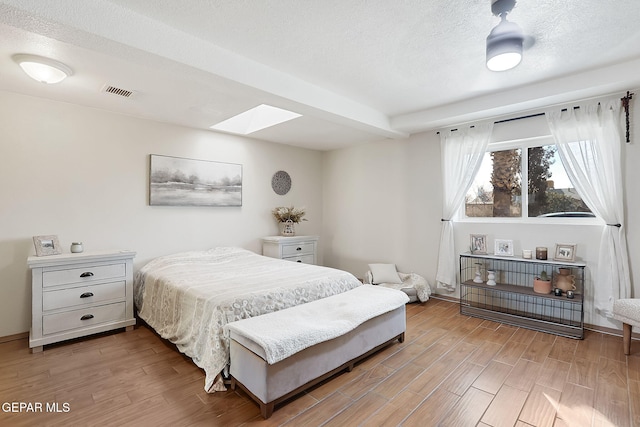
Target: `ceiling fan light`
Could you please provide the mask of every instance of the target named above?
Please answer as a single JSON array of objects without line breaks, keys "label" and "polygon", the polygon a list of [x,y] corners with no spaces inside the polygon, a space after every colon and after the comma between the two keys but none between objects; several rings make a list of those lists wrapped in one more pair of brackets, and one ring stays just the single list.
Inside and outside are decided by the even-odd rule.
[{"label": "ceiling fan light", "polygon": [[25,73],[30,77],[37,81],[47,84],[52,84],[59,83],[67,77],[73,74],[72,70],[66,65],[56,60],[35,55],[23,54],[17,54],[12,57],[15,62],[18,63]]},{"label": "ceiling fan light", "polygon": [[520,63],[522,58],[522,54],[517,52],[504,52],[506,53],[499,54],[487,59],[487,66],[489,70],[494,71],[505,71],[511,69],[515,67]]},{"label": "ceiling fan light", "polygon": [[524,37],[521,29],[517,24],[502,20],[491,32],[487,38],[486,43],[486,64],[489,70],[494,71],[504,71],[515,67],[521,62],[522,57]]}]

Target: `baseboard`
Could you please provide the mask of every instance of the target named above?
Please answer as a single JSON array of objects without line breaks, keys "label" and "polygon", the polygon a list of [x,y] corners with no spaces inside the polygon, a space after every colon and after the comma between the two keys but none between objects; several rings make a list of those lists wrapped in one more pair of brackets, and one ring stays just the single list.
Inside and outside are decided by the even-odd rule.
[{"label": "baseboard", "polygon": [[[595,325],[585,324],[584,327],[586,330],[590,330],[595,332],[599,332],[605,334],[622,337],[622,330]],[[632,339],[640,340],[640,332],[635,332],[637,333],[632,333]]]},{"label": "baseboard", "polygon": [[455,303],[460,303],[459,298],[457,298],[445,295],[437,294],[433,294],[433,292],[430,296],[430,298],[442,300]]},{"label": "baseboard", "polygon": [[0,343],[4,343],[21,339],[28,338],[29,334],[29,332],[22,332],[24,333],[20,333],[12,335],[0,337]]}]

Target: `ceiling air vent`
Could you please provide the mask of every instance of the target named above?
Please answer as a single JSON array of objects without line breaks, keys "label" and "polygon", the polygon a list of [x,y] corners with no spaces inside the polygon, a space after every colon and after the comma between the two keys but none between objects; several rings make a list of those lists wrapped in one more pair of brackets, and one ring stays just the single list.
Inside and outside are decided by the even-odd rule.
[{"label": "ceiling air vent", "polygon": [[118,96],[126,98],[129,98],[133,96],[135,92],[133,91],[128,90],[109,85],[105,85],[102,91],[108,93]]}]

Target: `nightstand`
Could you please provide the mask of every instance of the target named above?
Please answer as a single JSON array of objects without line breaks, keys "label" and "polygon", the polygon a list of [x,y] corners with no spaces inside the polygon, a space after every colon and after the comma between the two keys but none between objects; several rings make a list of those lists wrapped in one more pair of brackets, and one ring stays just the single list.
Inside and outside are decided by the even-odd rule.
[{"label": "nightstand", "polygon": [[274,236],[270,236],[262,239],[263,243],[263,255],[271,257],[297,262],[311,264],[317,264],[317,246],[318,236],[296,236],[292,237]]},{"label": "nightstand", "polygon": [[131,251],[105,252],[65,254],[40,257],[32,256],[28,258],[28,265],[32,271],[32,326],[28,343],[34,353],[42,350],[44,345],[119,328],[125,327],[127,331],[132,330],[136,322],[133,313],[133,259],[136,253]]}]

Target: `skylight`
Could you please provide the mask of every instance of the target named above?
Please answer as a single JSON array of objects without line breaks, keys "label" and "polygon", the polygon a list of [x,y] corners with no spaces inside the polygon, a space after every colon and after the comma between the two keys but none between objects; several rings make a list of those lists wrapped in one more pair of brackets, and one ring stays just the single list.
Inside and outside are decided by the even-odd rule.
[{"label": "skylight", "polygon": [[264,104],[258,106],[225,120],[210,127],[212,129],[238,134],[246,135],[296,118],[302,115],[290,111]]}]

